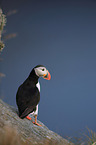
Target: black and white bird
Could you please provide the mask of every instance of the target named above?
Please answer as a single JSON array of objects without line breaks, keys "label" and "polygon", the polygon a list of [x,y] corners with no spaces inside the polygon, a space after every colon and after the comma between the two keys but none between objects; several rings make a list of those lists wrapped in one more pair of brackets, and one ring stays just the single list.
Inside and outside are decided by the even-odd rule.
[{"label": "black and white bird", "polygon": [[42,65],[36,65],[38,66],[34,67],[28,77],[24,82],[24,83],[19,86],[16,96],[16,101],[18,108],[19,113],[19,117],[23,119],[24,118],[26,117],[27,119],[31,120],[31,117],[28,116],[30,113],[34,115],[35,117],[35,122],[32,122],[35,124],[39,126],[41,126],[41,125],[37,123],[38,108],[38,104],[40,100],[40,85],[38,81],[39,77],[43,77],[45,79],[50,80],[51,78],[51,76],[47,69]]}]

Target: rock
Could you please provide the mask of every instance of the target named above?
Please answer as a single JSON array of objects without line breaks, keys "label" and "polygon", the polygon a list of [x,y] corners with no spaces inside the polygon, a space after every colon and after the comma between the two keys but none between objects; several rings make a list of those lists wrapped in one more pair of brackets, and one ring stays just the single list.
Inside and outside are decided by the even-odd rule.
[{"label": "rock", "polygon": [[[39,145],[37,144],[45,145],[45,142],[52,142],[52,145],[53,145],[53,142],[56,145],[69,145],[69,144],[68,140],[65,139],[60,136],[47,128],[44,124],[39,121],[37,122],[43,126],[41,127],[37,126],[32,123],[34,121],[34,117],[32,115],[32,121],[30,121],[25,118],[26,119],[21,119],[18,117],[18,113],[16,109],[16,108],[13,107],[5,103],[1,100],[0,101],[0,135],[3,131],[3,135],[6,131],[7,130],[3,128],[7,126],[12,129],[16,130],[17,133],[20,137],[23,142],[27,142],[25,141],[32,143],[31,145]],[[70,145],[73,145],[71,142]]]}]

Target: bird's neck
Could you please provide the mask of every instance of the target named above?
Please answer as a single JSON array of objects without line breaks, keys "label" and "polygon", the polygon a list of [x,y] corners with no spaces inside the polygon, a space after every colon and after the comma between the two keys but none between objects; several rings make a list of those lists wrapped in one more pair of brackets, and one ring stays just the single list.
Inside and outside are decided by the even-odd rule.
[{"label": "bird's neck", "polygon": [[29,79],[35,83],[36,85],[38,82],[39,77],[35,74],[35,73],[34,69],[33,69],[30,74],[28,78]]}]

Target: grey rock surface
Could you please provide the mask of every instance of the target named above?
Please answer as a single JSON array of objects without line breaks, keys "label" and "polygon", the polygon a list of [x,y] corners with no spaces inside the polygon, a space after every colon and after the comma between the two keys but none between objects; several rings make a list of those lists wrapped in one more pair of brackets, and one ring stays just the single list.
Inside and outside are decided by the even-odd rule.
[{"label": "grey rock surface", "polygon": [[22,138],[22,140],[26,141],[26,140],[33,143],[35,145],[39,144],[37,143],[45,144],[44,141],[45,140],[52,141],[56,142],[56,145],[72,145],[70,144],[69,144],[68,140],[65,139],[60,136],[47,128],[44,124],[39,121],[37,122],[42,125],[41,127],[37,126],[32,123],[34,121],[34,117],[32,115],[32,121],[29,120],[25,118],[26,119],[20,119],[18,116],[18,114],[17,109],[5,103],[1,100],[0,101],[0,130],[3,130],[3,127],[8,125],[15,128]]}]

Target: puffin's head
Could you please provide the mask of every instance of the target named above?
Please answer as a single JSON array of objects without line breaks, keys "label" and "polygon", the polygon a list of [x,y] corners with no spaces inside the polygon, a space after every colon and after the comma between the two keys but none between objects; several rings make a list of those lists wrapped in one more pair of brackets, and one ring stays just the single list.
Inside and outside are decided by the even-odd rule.
[{"label": "puffin's head", "polygon": [[42,65],[36,65],[38,66],[34,67],[35,74],[39,77],[43,77],[45,79],[50,80],[51,78],[51,76],[47,69]]}]

